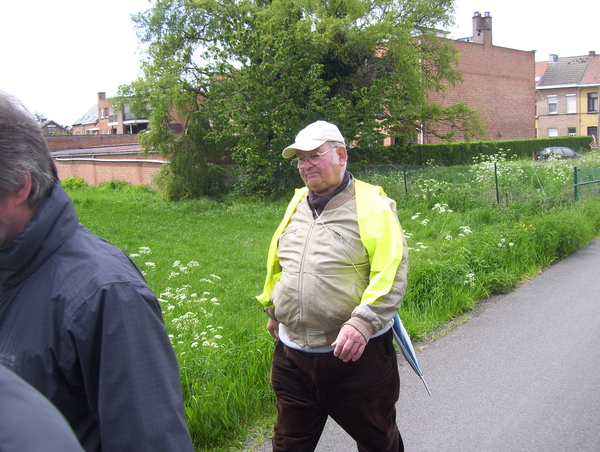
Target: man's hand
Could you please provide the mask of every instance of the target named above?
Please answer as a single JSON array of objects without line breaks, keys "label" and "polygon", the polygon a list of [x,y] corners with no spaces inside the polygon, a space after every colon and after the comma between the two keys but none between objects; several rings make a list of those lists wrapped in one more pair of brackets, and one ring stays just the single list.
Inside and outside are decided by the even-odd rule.
[{"label": "man's hand", "polygon": [[351,361],[357,361],[361,356],[366,346],[367,342],[364,336],[355,328],[349,325],[344,325],[340,331],[336,340],[331,345],[335,347],[334,352],[334,356],[338,357],[345,362]]},{"label": "man's hand", "polygon": [[273,338],[278,339],[279,339],[279,322],[276,321],[271,318],[270,317],[267,324],[267,328],[269,333]]}]

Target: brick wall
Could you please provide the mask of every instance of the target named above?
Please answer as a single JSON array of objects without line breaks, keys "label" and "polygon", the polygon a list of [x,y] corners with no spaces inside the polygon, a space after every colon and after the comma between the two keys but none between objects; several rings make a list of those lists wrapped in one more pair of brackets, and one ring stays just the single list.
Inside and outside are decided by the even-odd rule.
[{"label": "brick wall", "polygon": [[[456,86],[448,88],[447,93],[430,95],[430,99],[439,105],[447,106],[462,102],[479,111],[486,128],[484,139],[494,140],[535,138],[535,53],[531,51],[523,51],[489,45],[470,42],[446,40],[446,42],[460,51],[460,68],[464,81]],[[441,141],[433,137],[426,137],[426,142],[431,143]],[[463,137],[457,136],[457,141]]]},{"label": "brick wall", "polygon": [[127,155],[93,156],[81,156],[75,155],[54,157],[60,181],[70,177],[76,177],[84,179],[90,186],[115,180],[127,181],[133,185],[145,184],[156,188],[153,179],[166,161],[157,154],[149,154],[145,156],[141,154],[131,154]]}]

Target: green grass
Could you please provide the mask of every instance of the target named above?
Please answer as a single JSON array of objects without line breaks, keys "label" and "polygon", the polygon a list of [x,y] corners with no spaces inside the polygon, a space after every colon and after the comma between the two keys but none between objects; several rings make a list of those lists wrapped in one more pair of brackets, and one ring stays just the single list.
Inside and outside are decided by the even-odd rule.
[{"label": "green grass", "polygon": [[[270,428],[274,414],[274,399],[268,381],[273,342],[265,328],[267,318],[254,297],[262,291],[268,243],[285,210],[287,198],[274,203],[251,200],[231,200],[220,202],[206,199],[169,203],[150,189],[114,183],[101,186],[68,190],[83,225],[117,245],[134,258],[161,301],[167,327],[179,361],[188,420],[197,451],[240,451],[251,433]],[[391,171],[365,175],[365,180],[382,185],[398,202],[399,217],[406,232],[410,249],[409,284],[401,312],[406,328],[414,339],[424,339],[490,294],[510,290],[556,260],[561,259],[600,235],[600,184],[585,186],[580,192],[581,201],[573,202],[571,162],[512,162],[503,153],[465,168],[422,168],[407,175],[408,193],[401,173]],[[600,166],[598,158],[591,154],[579,165],[590,171]],[[494,163],[498,166],[498,194],[495,188]]]}]

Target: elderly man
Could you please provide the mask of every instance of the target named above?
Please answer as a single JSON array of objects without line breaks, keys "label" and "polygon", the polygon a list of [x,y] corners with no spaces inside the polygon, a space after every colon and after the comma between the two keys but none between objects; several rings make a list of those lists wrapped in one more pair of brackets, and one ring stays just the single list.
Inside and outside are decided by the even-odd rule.
[{"label": "elderly man", "polygon": [[269,316],[267,327],[270,334],[277,339],[273,359],[271,381],[276,395],[278,416],[274,428],[273,451],[314,451],[329,415],[354,438],[360,452],[399,452],[404,448],[396,423],[395,404],[399,396],[399,378],[391,328],[405,292],[407,271],[407,249],[393,201],[386,197],[381,188],[356,180],[346,171],[347,153],[344,139],[336,125],[318,120],[299,132],[294,143],[283,151],[284,158],[296,157],[292,162],[299,170],[306,187],[297,191],[272,239],[267,261],[267,276],[263,292],[258,298]]},{"label": "elderly man", "polygon": [[44,138],[37,123],[17,100],[0,92],[0,363],[13,371],[50,400],[67,420],[86,452],[170,452],[194,451],[186,423],[177,362],[166,332],[158,300],[147,285],[140,271],[123,252],[80,225],[70,199],[61,187]]}]

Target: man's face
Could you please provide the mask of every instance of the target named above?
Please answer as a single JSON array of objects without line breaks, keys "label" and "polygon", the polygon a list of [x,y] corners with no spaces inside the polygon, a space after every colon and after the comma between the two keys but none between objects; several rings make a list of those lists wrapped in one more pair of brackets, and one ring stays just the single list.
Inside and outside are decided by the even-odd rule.
[{"label": "man's face", "polygon": [[[297,151],[297,158],[306,158],[317,153],[322,154],[321,162],[315,165],[311,164],[308,160],[305,161],[303,167],[299,169],[300,175],[307,187],[319,196],[322,196],[331,192],[341,183],[345,170],[346,159],[347,155],[345,147],[341,145],[335,147],[333,143],[327,142],[315,150],[311,151]],[[332,151],[323,154],[330,149]]]},{"label": "man's face", "polygon": [[[0,248],[4,247],[6,243],[19,233],[27,224],[32,217],[34,212],[29,206],[27,200],[23,201],[23,195],[15,194],[10,194],[0,201]],[[28,187],[26,193],[28,193]]]}]

